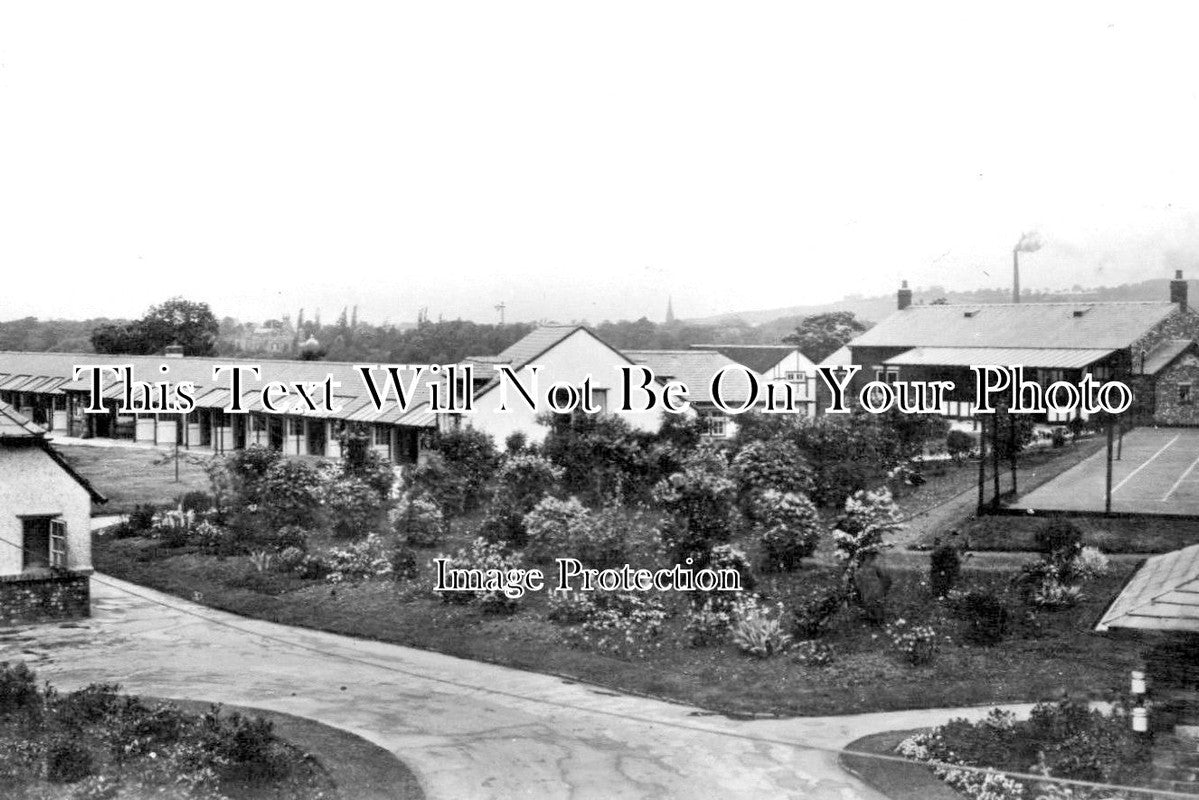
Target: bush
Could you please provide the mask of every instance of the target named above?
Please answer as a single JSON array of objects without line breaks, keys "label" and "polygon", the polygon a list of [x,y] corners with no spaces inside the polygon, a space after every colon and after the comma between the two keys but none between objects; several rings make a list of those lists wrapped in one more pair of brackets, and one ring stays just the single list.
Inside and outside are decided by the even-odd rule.
[{"label": "bush", "polygon": [[769,439],[749,443],[734,456],[731,466],[732,475],[737,483],[742,510],[752,521],[762,521],[759,513],[763,507],[761,495],[767,491],[777,495],[782,494],[811,495],[815,487],[812,471],[800,450],[793,442],[779,439]]},{"label": "bush", "polygon": [[206,492],[196,490],[187,492],[180,496],[177,504],[185,511],[192,511],[198,514],[202,514],[213,509],[214,506],[213,497]]},{"label": "bush", "polygon": [[762,522],[765,529],[760,538],[763,556],[763,570],[788,572],[797,568],[803,559],[811,555],[817,546],[821,529],[820,520],[817,509],[804,494],[784,493],[771,489],[759,493],[759,510],[757,516]]},{"label": "bush", "polygon": [[796,640],[809,640],[818,638],[826,632],[831,621],[845,604],[846,600],[844,592],[835,588],[816,590],[792,602],[790,609],[790,632]]},{"label": "bush", "polygon": [[277,451],[258,444],[252,444],[241,450],[237,450],[225,457],[223,465],[231,483],[231,488],[238,504],[243,507],[257,504],[264,491],[263,482],[268,472],[273,468],[284,461],[283,456]]},{"label": "bush", "polygon": [[279,553],[276,560],[276,564],[279,569],[286,572],[297,572],[304,561],[306,557],[305,551],[295,546],[285,548]]},{"label": "bush", "polygon": [[901,659],[914,666],[929,664],[938,652],[938,638],[935,629],[928,625],[912,625],[902,618],[884,627],[892,648]]},{"label": "bush", "polygon": [[92,774],[94,769],[93,757],[87,747],[74,739],[63,739],[50,744],[46,753],[46,779],[51,783],[60,784],[75,783]]},{"label": "bush", "polygon": [[619,503],[627,492],[639,490],[649,469],[648,435],[634,429],[620,417],[610,414],[589,414],[578,411],[571,414],[546,413],[537,418],[549,430],[538,451],[562,469],[561,483],[564,491],[582,498],[591,505],[615,501]]},{"label": "bush", "polygon": [[952,590],[960,575],[961,569],[961,558],[957,548],[948,544],[940,544],[930,552],[929,585],[933,596],[938,598],[945,597]]},{"label": "bush", "polygon": [[[478,537],[466,547],[459,550],[452,555],[439,554],[437,559],[445,559],[445,570],[475,570],[485,574],[491,569],[504,574],[523,567],[523,561],[519,554],[508,553],[502,546]],[[515,590],[506,593],[498,590],[473,590],[469,591],[448,591],[438,592],[441,601],[451,603],[464,603],[475,602],[485,611],[495,613],[514,612],[518,606],[520,598]]]},{"label": "bush", "polygon": [[885,488],[873,491],[858,491],[846,500],[843,515],[833,533],[834,554],[845,566],[848,573],[852,573],[869,556],[877,554],[890,545],[887,541],[888,536],[902,529],[898,509],[889,490]]},{"label": "bush", "polygon": [[1067,442],[1067,430],[1064,428],[1059,426],[1052,429],[1051,438],[1052,447],[1057,448],[1063,448]]},{"label": "bush", "polygon": [[440,434],[439,450],[446,466],[461,479],[463,491],[461,511],[470,511],[479,506],[487,485],[499,466],[500,458],[493,437],[484,431],[468,426]]},{"label": "bush", "polygon": [[294,525],[288,525],[277,530],[270,538],[269,544],[275,551],[280,552],[287,549],[297,549],[302,552],[307,552],[308,548],[309,533],[304,528]]},{"label": "bush", "polygon": [[354,543],[343,549],[333,549],[328,555],[328,573],[325,578],[329,583],[355,582],[391,575],[392,563],[389,555],[385,552],[383,540],[376,534],[369,534],[364,540]]},{"label": "bush", "polygon": [[1058,518],[1051,520],[1046,526],[1035,533],[1035,541],[1038,550],[1047,555],[1062,558],[1072,558],[1082,549],[1082,535],[1075,525],[1066,519]]},{"label": "bush", "polygon": [[509,454],[518,454],[525,450],[528,444],[527,435],[522,431],[517,430],[509,434],[505,439],[505,451]]},{"label": "bush", "polygon": [[125,520],[114,528],[112,534],[116,538],[125,538],[148,535],[153,526],[156,509],[153,504],[136,504]]},{"label": "bush", "polygon": [[356,427],[349,427],[340,433],[341,458],[337,463],[337,478],[359,481],[367,486],[376,496],[379,503],[389,499],[395,483],[395,473],[391,463],[374,448],[370,431]]},{"label": "bush", "polygon": [[544,497],[525,517],[523,523],[527,536],[526,555],[535,560],[544,560],[567,555],[574,555],[570,548],[578,533],[588,522],[590,515],[586,507],[574,496],[564,501],[553,497]]},{"label": "bush", "polygon": [[442,456],[437,453],[431,453],[425,461],[408,471],[406,489],[407,493],[414,496],[428,496],[437,504],[443,515],[447,519],[460,515],[466,502],[467,487],[466,480],[446,464]]},{"label": "bush", "polygon": [[528,454],[522,454],[506,458],[498,472],[492,501],[480,529],[481,535],[489,541],[523,547],[527,537],[524,521],[526,516],[548,494],[553,491],[563,474],[563,469],[540,456]]},{"label": "bush", "polygon": [[[310,462],[290,459],[276,459],[257,482],[257,500],[246,510],[255,511],[267,529],[276,529],[291,525],[311,528],[319,519],[327,481],[321,471]],[[253,446],[239,453],[248,452],[258,446]]]},{"label": "bush", "polygon": [[596,592],[591,595],[591,608],[585,621],[575,635],[574,642],[626,658],[640,658],[661,646],[661,633],[667,614],[661,600],[657,596],[638,593]]},{"label": "bush", "polygon": [[41,696],[37,687],[35,674],[23,661],[11,665],[7,662],[0,662],[0,718],[18,711],[26,710],[41,703]]},{"label": "bush", "polygon": [[574,591],[553,590],[549,595],[547,618],[555,622],[570,624],[575,624],[584,622],[591,617],[594,611],[594,606],[589,593]]},{"label": "bush", "polygon": [[965,431],[954,429],[950,429],[946,435],[945,444],[947,452],[954,461],[962,461],[970,455],[975,448],[975,444],[974,437]]},{"label": "bush", "polygon": [[379,531],[384,525],[384,502],[376,488],[363,479],[351,476],[344,476],[336,480],[329,492],[328,511],[332,521],[332,531],[335,536],[345,539],[359,538]]},{"label": "bush", "polygon": [[195,512],[178,509],[173,509],[155,514],[150,531],[150,535],[161,540],[166,547],[176,548],[186,546],[189,542],[197,520]]},{"label": "bush", "polygon": [[731,635],[734,643],[742,652],[760,658],[768,658],[786,649],[791,640],[790,635],[783,630],[781,605],[772,610],[761,606],[755,599],[750,597],[742,599],[732,607],[732,619]]},{"label": "bush", "polygon": [[701,450],[690,457],[683,471],[674,473],[653,488],[650,498],[672,517],[660,532],[668,557],[681,564],[691,557],[696,568],[704,567],[713,546],[728,541],[740,525],[736,509],[736,484],[728,477],[722,455]]},{"label": "bush", "polygon": [[304,554],[294,569],[295,574],[302,579],[311,580],[324,580],[328,575],[330,571],[330,565],[326,560],[318,556],[311,554]]},{"label": "bush", "polygon": [[394,578],[412,578],[418,576],[418,561],[416,553],[409,545],[402,543],[393,548],[391,559],[391,573]]},{"label": "bush", "polygon": [[699,606],[691,608],[687,614],[685,628],[689,644],[694,647],[703,647],[721,643],[729,637],[732,623],[732,614],[728,604],[716,604],[710,599]]},{"label": "bush", "polygon": [[992,646],[1001,642],[1009,629],[1009,614],[1003,603],[991,592],[975,590],[956,596],[952,604],[955,614],[968,624],[963,636],[967,642],[982,646]]},{"label": "bush", "polygon": [[409,492],[402,497],[397,505],[389,514],[388,520],[391,528],[404,542],[413,547],[430,547],[436,545],[441,539],[445,531],[445,518],[441,508],[430,495]]},{"label": "bush", "polygon": [[833,663],[835,656],[835,652],[832,646],[823,642],[812,640],[798,641],[792,646],[793,660],[798,664],[811,667],[824,667]]},{"label": "bush", "polygon": [[232,555],[239,551],[241,547],[234,532],[228,528],[218,525],[213,522],[205,520],[196,525],[190,533],[190,541],[197,547],[204,551],[221,555]]}]

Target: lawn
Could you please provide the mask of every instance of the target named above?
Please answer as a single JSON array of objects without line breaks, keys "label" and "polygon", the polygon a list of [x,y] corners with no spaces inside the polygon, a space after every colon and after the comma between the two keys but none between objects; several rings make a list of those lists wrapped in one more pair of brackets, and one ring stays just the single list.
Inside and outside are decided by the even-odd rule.
[{"label": "lawn", "polygon": [[102,514],[126,514],[137,504],[149,503],[160,507],[176,505],[180,495],[190,491],[207,491],[210,482],[200,465],[207,457],[196,453],[182,452],[178,463],[179,481],[175,482],[175,460],[171,451],[136,447],[110,447],[56,444],[55,448],[109,500],[107,504],[94,507],[94,512]]},{"label": "lawn", "polygon": [[[1194,521],[1159,518],[1120,518],[1078,517],[1069,520],[1082,534],[1085,545],[1093,545],[1108,554],[1150,554],[1168,552],[1199,542],[1199,530]],[[980,551],[1033,551],[1037,549],[1035,538],[1037,532],[1048,526],[1052,520],[1045,517],[1013,516],[986,516],[965,520],[957,527],[958,535],[968,540],[970,549]],[[928,547],[932,545],[933,533],[922,536],[919,546]]]},{"label": "lawn", "polygon": [[[624,691],[675,700],[734,715],[816,715],[994,703],[1059,697],[1063,691],[1105,697],[1122,687],[1137,660],[1137,648],[1091,632],[1099,614],[1128,576],[1131,565],[1115,565],[1112,573],[1087,585],[1084,600],[1073,608],[1027,616],[1009,588],[1011,572],[964,570],[962,587],[991,589],[1006,596],[1016,619],[1013,632],[997,647],[972,646],[962,641],[963,624],[926,589],[924,568],[896,567],[888,617],[933,625],[942,639],[939,655],[927,666],[911,667],[891,652],[884,632],[864,621],[856,608],[844,608],[823,640],[834,654],[830,664],[810,667],[787,652],[765,660],[744,655],[730,643],[700,648],[689,646],[684,631],[685,598],[667,592],[670,616],[655,646],[642,658],[624,658],[571,642],[569,626],[549,620],[547,593],[530,593],[513,615],[487,614],[474,605],[444,604],[432,591],[433,570],[424,565],[438,550],[421,550],[417,578],[333,584],[269,570],[260,573],[246,555],[218,558],[187,547],[169,549],[156,540],[99,538],[93,556],[100,571],[247,616],[406,645],[563,676]],[[756,587],[772,601],[784,601],[814,587],[831,585],[839,579],[834,567],[812,566],[790,575],[766,577]],[[439,550],[452,549],[470,537],[467,526],[457,524],[453,539]]]}]

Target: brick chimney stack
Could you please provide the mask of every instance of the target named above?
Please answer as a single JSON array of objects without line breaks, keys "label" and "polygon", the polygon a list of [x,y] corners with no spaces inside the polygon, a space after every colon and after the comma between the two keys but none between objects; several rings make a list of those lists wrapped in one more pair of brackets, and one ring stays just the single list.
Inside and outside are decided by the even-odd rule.
[{"label": "brick chimney stack", "polygon": [[[908,287],[908,283],[905,279],[901,284],[901,288],[897,291],[897,306],[899,310],[903,310],[912,305],[912,292]],[[1185,296],[1185,288],[1184,293]]]},{"label": "brick chimney stack", "polygon": [[1184,279],[1182,270],[1176,270],[1174,279],[1170,283],[1170,301],[1179,305],[1182,312],[1185,313],[1188,307],[1188,282]]}]

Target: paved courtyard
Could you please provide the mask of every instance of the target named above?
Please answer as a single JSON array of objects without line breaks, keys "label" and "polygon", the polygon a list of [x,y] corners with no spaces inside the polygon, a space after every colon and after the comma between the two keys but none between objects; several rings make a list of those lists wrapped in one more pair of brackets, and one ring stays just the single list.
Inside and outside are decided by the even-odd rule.
[{"label": "paved courtyard", "polygon": [[808,742],[838,748],[868,733],[938,724],[954,716],[981,716],[986,710],[902,712],[829,718],[736,721],[684,706],[628,696],[555,678],[408,648],[245,619],[99,575],[93,582],[94,617],[80,622],[18,629],[0,634],[0,660],[23,659],[63,689],[98,681],[115,681],[131,692],[256,706],[304,716],[354,732],[394,752],[414,770],[430,798],[638,798],[642,797],[807,798],[814,800],[877,800],[881,797],[841,769],[834,754],[789,744]]}]

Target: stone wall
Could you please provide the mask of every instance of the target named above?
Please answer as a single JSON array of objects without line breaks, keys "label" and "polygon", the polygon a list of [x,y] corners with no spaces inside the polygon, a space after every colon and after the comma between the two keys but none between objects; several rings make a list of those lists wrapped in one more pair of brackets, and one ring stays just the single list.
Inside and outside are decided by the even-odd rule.
[{"label": "stone wall", "polygon": [[[1199,360],[1190,354],[1185,354],[1156,376],[1154,421],[1158,424],[1167,425],[1199,425]],[[1190,383],[1190,403],[1185,405],[1180,402],[1179,385]]]},{"label": "stone wall", "polygon": [[1134,343],[1129,349],[1132,360],[1133,371],[1139,371],[1141,365],[1140,356],[1142,350],[1147,354],[1152,352],[1157,345],[1164,341],[1172,339],[1199,339],[1199,314],[1189,308],[1185,314],[1176,311],[1157,325]]},{"label": "stone wall", "polygon": [[26,574],[0,576],[0,627],[40,622],[84,618],[90,615],[90,590],[88,573],[66,572],[57,574],[30,575]]}]

